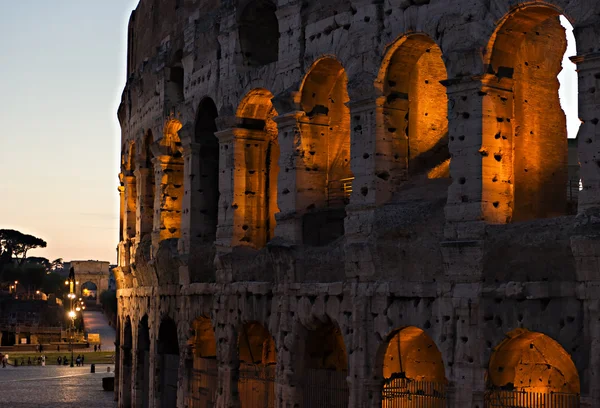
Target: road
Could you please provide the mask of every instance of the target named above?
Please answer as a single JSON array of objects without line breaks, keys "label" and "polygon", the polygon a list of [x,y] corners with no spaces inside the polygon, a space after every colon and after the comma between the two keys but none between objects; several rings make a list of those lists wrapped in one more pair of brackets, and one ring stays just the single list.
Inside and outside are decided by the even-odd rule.
[{"label": "road", "polygon": [[101,311],[84,311],[83,314],[84,323],[86,332],[91,333],[99,333],[100,335],[102,351],[115,351],[115,329],[109,325],[106,317]]},{"label": "road", "polygon": [[[114,400],[114,393],[109,391],[102,391],[102,377],[113,376],[114,366],[96,365],[96,374],[90,374],[90,366],[80,367],[55,366],[37,367],[26,366],[17,368],[10,366],[0,369],[0,403],[2,407],[21,408],[47,407],[66,408],[111,408],[116,407]],[[106,373],[109,366],[111,373]]]}]

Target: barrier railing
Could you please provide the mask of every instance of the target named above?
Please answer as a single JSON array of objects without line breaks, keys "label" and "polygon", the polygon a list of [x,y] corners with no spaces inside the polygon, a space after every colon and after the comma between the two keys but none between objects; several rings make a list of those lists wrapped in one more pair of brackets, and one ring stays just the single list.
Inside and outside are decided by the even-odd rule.
[{"label": "barrier railing", "polygon": [[382,408],[445,408],[446,404],[446,387],[444,383],[420,381],[415,381],[404,378],[391,378],[385,380],[382,392]]},{"label": "barrier railing", "polygon": [[257,365],[240,363],[239,371],[238,390],[241,408],[275,408],[275,365]]},{"label": "barrier railing", "polygon": [[580,404],[580,396],[576,394],[557,392],[531,392],[523,390],[487,390],[484,396],[484,408],[579,408]]},{"label": "barrier railing", "polygon": [[302,403],[302,408],[320,408],[324,407],[331,408],[345,408],[348,406],[349,394],[349,388],[346,380],[347,376],[347,371],[339,371],[320,369],[306,369],[303,374]]},{"label": "barrier railing", "polygon": [[191,395],[190,408],[212,408],[216,406],[216,396],[218,380],[218,371],[216,359],[199,358],[195,358],[191,381]]},{"label": "barrier railing", "polygon": [[327,200],[330,207],[336,206],[340,206],[344,205],[348,203],[352,192],[352,183],[354,179],[353,177],[351,178],[346,178],[338,180],[332,180],[328,182],[327,191]]}]

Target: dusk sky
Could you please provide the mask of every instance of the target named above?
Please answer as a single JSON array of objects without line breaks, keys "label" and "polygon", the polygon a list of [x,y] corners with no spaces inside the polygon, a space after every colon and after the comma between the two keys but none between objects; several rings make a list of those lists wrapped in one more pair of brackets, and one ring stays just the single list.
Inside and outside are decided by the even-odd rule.
[{"label": "dusk sky", "polygon": [[97,259],[115,262],[118,239],[118,185],[120,132],[116,112],[125,81],[127,24],[130,13],[137,4],[138,0],[0,0],[0,94],[0,116],[3,127],[0,139],[0,228],[11,228],[43,238],[49,243],[47,249],[31,251],[30,255],[66,259]]},{"label": "dusk sky", "polygon": [[[125,78],[127,20],[139,0],[0,0],[0,73],[0,116],[3,126],[0,142],[0,228],[11,228],[43,238],[49,243],[46,249],[33,251],[28,255],[70,259],[95,259],[116,262],[116,246],[118,242],[118,185],[120,134],[116,113]],[[565,62],[562,78],[570,72],[571,78],[562,79],[561,96],[569,118],[570,137],[574,137],[579,124],[576,113],[576,80],[573,63]],[[568,56],[575,55],[572,46],[567,52]],[[568,88],[570,96],[563,94]],[[570,45],[575,46],[571,36]]]}]

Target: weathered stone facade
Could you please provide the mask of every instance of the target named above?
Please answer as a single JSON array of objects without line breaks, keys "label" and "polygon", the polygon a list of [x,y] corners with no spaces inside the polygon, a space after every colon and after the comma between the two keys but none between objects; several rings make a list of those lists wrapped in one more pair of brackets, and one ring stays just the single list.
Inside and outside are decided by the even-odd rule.
[{"label": "weathered stone facade", "polygon": [[[392,385],[409,406],[494,407],[493,398],[516,398],[515,391],[569,399],[571,406],[600,407],[600,91],[600,2],[593,0],[363,0],[295,1],[142,0],[129,20],[128,77],[118,114],[122,129],[121,232],[117,278],[119,306],[118,388],[119,406],[148,407],[388,407]],[[579,172],[583,185],[576,204],[566,192],[568,172],[565,118],[559,104],[557,76],[566,43],[561,14],[575,27],[579,84]]]}]

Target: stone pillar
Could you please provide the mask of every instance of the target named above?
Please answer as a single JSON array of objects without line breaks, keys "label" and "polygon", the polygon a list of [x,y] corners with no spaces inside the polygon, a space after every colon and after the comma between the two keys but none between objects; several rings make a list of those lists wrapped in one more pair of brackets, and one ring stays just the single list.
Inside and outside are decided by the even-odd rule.
[{"label": "stone pillar", "polygon": [[600,54],[590,54],[573,57],[572,61],[577,64],[579,90],[578,94],[579,108],[579,117],[582,122],[578,134],[578,151],[580,167],[580,175],[583,185],[583,190],[579,192],[578,205],[578,210],[580,214],[592,208],[598,210],[600,206],[600,124],[599,120],[600,104],[600,92],[597,92],[600,87]]},{"label": "stone pillar", "polygon": [[448,191],[448,201],[445,209],[446,217],[445,236],[449,239],[476,239],[482,235],[485,223],[505,223],[511,218],[512,186],[509,179],[512,173],[512,157],[511,150],[512,128],[510,121],[512,114],[512,85],[509,79],[486,76],[463,79],[458,79],[442,81],[447,88],[449,103],[448,115],[449,149],[451,154],[450,171],[452,183]]},{"label": "stone pillar", "polygon": [[373,261],[373,252],[368,243],[374,223],[376,209],[390,200],[393,190],[392,176],[394,164],[393,138],[386,134],[384,123],[384,98],[372,98],[349,102],[351,121],[351,167],[354,175],[350,204],[346,206],[345,231],[345,241],[347,258],[346,273],[349,278],[367,278],[375,274],[376,267]]},{"label": "stone pillar", "polygon": [[123,183],[123,177],[122,172],[119,176],[120,180],[120,184],[118,188],[120,204],[119,218],[120,222],[119,231],[119,241],[123,241],[125,234],[124,235],[125,227],[125,187]]},{"label": "stone pillar", "polygon": [[137,362],[138,360],[137,337],[139,334],[136,327],[132,327],[133,331],[133,342],[131,351],[132,355],[132,372],[131,376],[132,388],[131,396],[133,408],[141,408],[140,404],[141,400],[140,393],[143,391],[138,388],[138,382],[140,377],[139,368]]},{"label": "stone pillar", "polygon": [[155,185],[153,169],[139,167],[134,173],[137,184],[136,187],[137,197],[136,220],[137,242],[139,243],[144,236],[151,233],[153,228],[154,196],[154,185]]},{"label": "stone pillar", "polygon": [[216,133],[220,145],[219,174],[219,211],[216,243],[218,252],[229,253],[234,246],[249,246],[259,249],[265,245],[268,231],[266,229],[268,216],[266,202],[266,159],[268,142],[266,132],[250,130],[241,128],[232,128]]},{"label": "stone pillar", "polygon": [[276,214],[276,221],[275,236],[279,237],[298,244],[302,243],[302,216],[307,204],[303,196],[305,192],[304,187],[305,180],[303,180],[304,170],[303,161],[300,153],[301,137],[299,121],[305,112],[295,111],[274,117],[278,130],[278,141],[280,148],[278,187],[278,196],[277,201],[280,212]]},{"label": "stone pillar", "polygon": [[154,218],[154,226],[152,235],[153,247],[156,249],[161,241],[168,239],[180,237],[181,229],[181,213],[183,194],[183,162],[177,151],[172,154],[165,154],[164,149],[156,149],[153,160],[155,175],[155,198],[154,207],[155,211]]},{"label": "stone pillar", "polygon": [[181,240],[180,249],[186,254],[190,254],[193,243],[202,233],[205,228],[202,211],[201,213],[202,205],[201,176],[193,170],[197,169],[200,161],[200,145],[189,140],[183,137],[184,181],[184,193],[182,206],[181,227]]},{"label": "stone pillar", "polygon": [[237,352],[237,334],[232,324],[227,324],[217,328],[215,332],[217,343],[218,381],[218,392],[216,408],[239,408],[238,387],[237,383],[239,376]]},{"label": "stone pillar", "polygon": [[[598,407],[600,403],[600,273],[600,239],[594,234],[588,235],[577,235],[571,237],[571,248],[575,259],[576,273],[576,279],[585,289],[580,292],[582,297],[584,314],[584,336],[581,340],[581,345],[589,345],[589,360],[587,369],[578,368],[580,374],[581,396],[582,394],[581,407]],[[583,213],[578,218],[580,222],[585,219],[584,225],[593,222],[593,217],[584,217]]]},{"label": "stone pillar", "polygon": [[125,199],[125,229],[123,233],[125,239],[135,239],[136,235],[136,205],[137,201],[136,184],[136,178],[132,173],[128,172],[124,175]]}]

